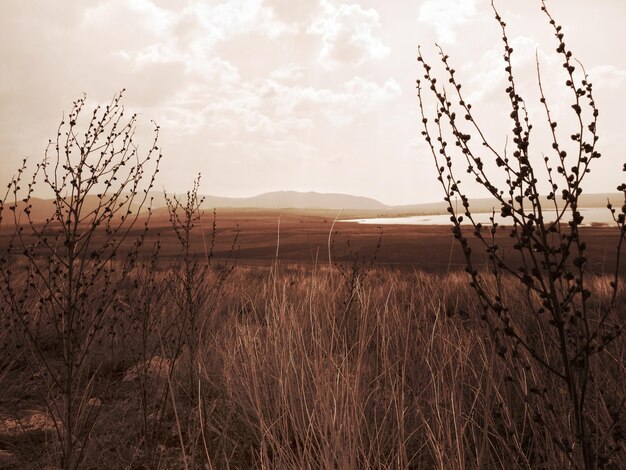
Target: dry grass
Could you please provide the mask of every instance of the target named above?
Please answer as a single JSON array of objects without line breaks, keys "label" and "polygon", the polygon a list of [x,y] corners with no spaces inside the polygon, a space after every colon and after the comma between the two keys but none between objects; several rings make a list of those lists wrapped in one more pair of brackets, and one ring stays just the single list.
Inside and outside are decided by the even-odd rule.
[{"label": "dry grass", "polygon": [[[212,289],[218,274],[205,273],[205,289],[192,355],[179,325],[171,272],[166,269],[151,273],[149,289],[142,285],[141,302],[132,302],[134,289],[118,293],[125,310],[116,309],[103,341],[92,350],[89,387],[83,394],[82,407],[99,412],[96,425],[85,445],[84,468],[428,468],[565,468],[566,459],[552,441],[569,418],[563,404],[567,390],[539,368],[514,370],[498,357],[464,273],[442,275],[373,269],[364,280],[351,284],[335,270],[276,266],[269,268],[237,268],[219,289]],[[26,394],[38,377],[22,382],[32,354],[15,339],[6,343],[1,376],[0,410],[5,416],[9,410],[44,409],[39,393]],[[608,423],[611,406],[624,399],[623,339],[616,341],[602,363],[593,364],[594,380],[602,385],[602,396],[593,398],[598,427]],[[59,458],[54,438],[44,434],[1,434],[0,443],[20,459],[19,468],[35,468]],[[544,426],[533,419],[540,405],[525,398],[531,388],[542,386],[556,410]],[[514,316],[532,330],[532,318],[525,309],[523,293],[510,289],[507,295],[519,309]],[[600,307],[612,293],[605,278],[593,279],[594,299]],[[623,448],[614,455],[614,469],[626,465]],[[46,345],[50,362],[54,361],[55,347]],[[148,280],[144,271],[136,271],[140,284]],[[150,366],[161,357],[156,373]]]}]

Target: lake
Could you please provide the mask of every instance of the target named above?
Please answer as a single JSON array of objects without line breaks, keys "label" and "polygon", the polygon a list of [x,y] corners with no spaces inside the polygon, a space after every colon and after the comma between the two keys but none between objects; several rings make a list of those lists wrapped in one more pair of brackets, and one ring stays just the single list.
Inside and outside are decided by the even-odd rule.
[{"label": "lake", "polygon": [[[371,218],[342,220],[344,222],[356,222],[362,224],[391,225],[451,225],[450,215],[416,215],[417,216]],[[608,209],[604,208],[585,208],[580,210],[583,217],[583,225],[587,226],[601,224],[615,224]],[[491,213],[476,213],[474,216],[475,221],[484,224],[482,225],[490,224]],[[496,214],[496,222],[502,225],[510,224],[511,218],[504,219],[500,217],[498,211]],[[544,218],[554,220],[555,218],[555,210],[544,211]],[[469,220],[464,217],[463,224],[470,224]],[[571,218],[567,218],[563,221],[567,222]]]}]

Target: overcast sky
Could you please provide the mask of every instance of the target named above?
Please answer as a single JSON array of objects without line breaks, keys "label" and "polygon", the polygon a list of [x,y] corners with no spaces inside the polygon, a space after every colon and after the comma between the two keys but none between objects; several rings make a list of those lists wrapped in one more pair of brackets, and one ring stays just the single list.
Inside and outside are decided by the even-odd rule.
[{"label": "overcast sky", "polygon": [[[165,156],[160,184],[177,193],[188,189],[198,171],[202,173],[202,193],[222,196],[250,196],[273,190],[340,192],[373,197],[389,205],[442,200],[430,156],[420,139],[415,84],[418,73],[416,54],[419,44],[426,55],[435,58],[434,43],[439,42],[451,57],[474,109],[481,109],[484,126],[498,147],[504,147],[507,111],[499,29],[486,0],[126,0],[2,0],[0,8],[0,183],[6,182],[23,157],[39,160],[61,117],[73,100],[86,92],[89,105],[108,102],[116,91],[126,87],[125,107],[141,113],[140,126],[150,127],[150,119],[161,125],[161,145]],[[621,165],[626,159],[626,27],[626,0],[550,0],[547,5],[564,28],[566,42],[586,68],[595,86],[600,116],[600,147],[605,157],[594,166],[586,192],[612,191],[619,182]],[[520,85],[529,103],[538,104],[534,54],[540,57],[544,82],[556,113],[567,108],[560,63],[554,56],[555,42],[548,24],[541,15],[539,0],[495,2],[508,22]]]}]

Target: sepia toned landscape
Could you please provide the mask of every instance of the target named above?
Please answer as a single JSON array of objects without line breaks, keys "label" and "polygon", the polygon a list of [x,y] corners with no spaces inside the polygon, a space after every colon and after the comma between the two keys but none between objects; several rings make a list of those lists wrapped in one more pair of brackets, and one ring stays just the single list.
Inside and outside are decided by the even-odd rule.
[{"label": "sepia toned landscape", "polygon": [[[65,10],[35,2],[10,7],[0,23],[25,41],[14,50],[2,49],[12,68],[31,71],[23,86],[13,74],[0,81],[2,193],[0,197],[0,469],[611,469],[626,468],[626,287],[626,170],[619,119],[626,81],[626,57],[600,41],[615,30],[623,4],[609,0],[593,8],[598,21],[582,20],[590,7],[542,0],[519,6],[480,0],[424,0],[407,8],[419,26],[411,48],[410,96],[405,95],[405,79],[380,81],[381,63],[394,75],[407,56],[397,35],[416,28],[399,5],[322,1],[91,1]],[[595,54],[573,53],[559,15],[588,22]],[[91,67],[111,67],[107,82],[76,64],[83,46],[67,38],[58,25],[84,35]],[[75,94],[51,120],[47,109],[77,85],[58,65],[78,73],[95,93]],[[40,54],[51,36],[65,46],[68,57],[53,65]],[[50,99],[43,96],[39,65],[45,63],[60,76],[49,76]],[[588,53],[579,28],[573,26],[573,43]],[[23,159],[37,138],[38,153]],[[481,56],[473,49],[481,45],[492,48]],[[476,33],[489,24],[489,40]],[[130,89],[110,87],[122,79]]]}]

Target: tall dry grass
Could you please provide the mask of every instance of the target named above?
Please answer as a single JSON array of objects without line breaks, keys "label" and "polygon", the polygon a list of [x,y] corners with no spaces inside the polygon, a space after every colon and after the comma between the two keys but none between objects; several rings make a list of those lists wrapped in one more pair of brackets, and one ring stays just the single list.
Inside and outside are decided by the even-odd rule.
[{"label": "tall dry grass", "polygon": [[[352,310],[345,312],[340,307],[344,304],[335,273],[300,271],[281,275],[265,284],[264,296],[253,301],[255,315],[241,316],[227,323],[222,345],[224,399],[245,423],[254,447],[254,463],[262,468],[557,468],[567,465],[546,434],[546,427],[537,424],[534,410],[510,384],[520,382],[554,396],[555,409],[567,391],[548,376],[526,377],[526,371],[508,371],[498,358],[490,337],[478,318],[479,307],[467,289],[465,275],[455,274],[444,276],[378,271],[363,285],[358,286]],[[616,349],[613,364],[596,364],[596,379],[606,381],[606,390],[620,400],[621,351]],[[521,324],[533,317],[523,309],[524,292],[509,292],[510,297],[519,296],[517,316]],[[596,279],[598,296],[609,296],[605,279]],[[598,401],[598,419],[609,419],[607,405]],[[558,429],[568,417],[556,413],[550,425]],[[521,374],[517,381],[511,380],[511,374]]]},{"label": "tall dry grass", "polygon": [[[561,407],[567,390],[549,374],[538,376],[536,370],[510,370],[501,359],[480,315],[481,310],[463,272],[441,275],[374,268],[347,290],[345,277],[333,269],[275,265],[271,268],[236,267],[217,292],[213,289],[198,311],[198,326],[193,349],[181,341],[176,292],[170,267],[148,266],[132,273],[127,292],[120,291],[120,306],[106,324],[115,332],[91,351],[89,393],[103,402],[84,457],[84,468],[334,468],[351,469],[418,468],[458,469],[487,468],[565,468],[568,463],[555,444],[559,431],[570,418]],[[593,365],[594,379],[602,384],[603,395],[593,399],[597,427],[610,422],[612,408],[624,400],[623,339],[610,345],[610,361]],[[54,441],[11,440],[11,447],[33,468],[55,458]],[[3,363],[0,379],[13,385],[12,393],[0,395],[0,407],[20,406],[13,378],[22,373],[17,358],[27,361],[28,351],[16,349],[17,340],[4,342],[11,351],[12,362]],[[524,301],[526,293],[507,286],[509,303],[520,306],[513,317],[531,331],[534,327]],[[609,279],[592,278],[592,293],[598,308],[610,299]],[[554,408],[552,414],[524,398],[529,392],[549,395]],[[611,464],[615,469],[626,465],[625,449],[618,449]],[[216,285],[220,274],[211,270],[203,274],[206,286]],[[156,370],[144,360],[152,357],[164,364]],[[138,380],[125,380],[130,369],[136,372]],[[537,422],[537,412],[545,412],[545,422]],[[52,359],[56,349],[46,346]],[[42,325],[41,339],[48,338]]]}]

